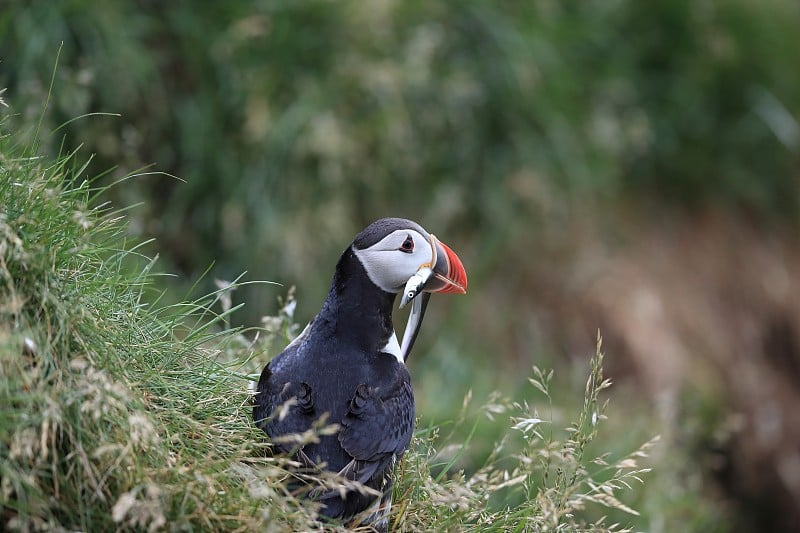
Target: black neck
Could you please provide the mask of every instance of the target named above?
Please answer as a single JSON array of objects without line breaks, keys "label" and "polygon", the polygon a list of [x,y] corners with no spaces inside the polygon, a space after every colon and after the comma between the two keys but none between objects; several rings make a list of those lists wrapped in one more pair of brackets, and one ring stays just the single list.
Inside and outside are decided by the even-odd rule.
[{"label": "black neck", "polygon": [[371,281],[365,269],[350,247],[344,252],[338,262],[329,294],[317,318],[320,323],[326,324],[326,329],[331,328],[330,333],[335,334],[338,340],[352,344],[373,354],[382,348],[394,331],[392,321],[392,310],[396,295],[382,290]]}]

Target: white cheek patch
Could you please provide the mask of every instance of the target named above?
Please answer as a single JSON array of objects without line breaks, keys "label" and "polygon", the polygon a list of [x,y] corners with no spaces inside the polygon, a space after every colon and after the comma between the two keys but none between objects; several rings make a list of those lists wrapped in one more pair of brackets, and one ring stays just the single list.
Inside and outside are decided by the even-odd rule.
[{"label": "white cheek patch", "polygon": [[[430,261],[431,253],[430,243],[419,232],[412,230],[397,230],[369,248],[361,250],[352,247],[353,251],[364,267],[370,280],[377,286],[386,292],[395,293],[402,292],[404,286],[408,279],[414,275],[423,263]],[[408,234],[414,237],[415,249],[413,253],[404,253],[399,249]]]},{"label": "white cheek patch", "polygon": [[358,250],[355,246],[351,246],[351,249],[358,259],[364,268],[370,280],[376,285],[385,291],[389,292],[386,287],[382,286],[376,278],[373,272],[374,268],[372,264],[372,254],[364,250]]}]

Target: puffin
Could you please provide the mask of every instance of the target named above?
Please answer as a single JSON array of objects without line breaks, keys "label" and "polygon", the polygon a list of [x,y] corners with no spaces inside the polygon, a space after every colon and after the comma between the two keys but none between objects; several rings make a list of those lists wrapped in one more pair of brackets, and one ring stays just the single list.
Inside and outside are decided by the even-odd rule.
[{"label": "puffin", "polygon": [[[305,472],[335,471],[345,482],[333,489],[320,485],[303,492],[305,497],[320,503],[319,515],[380,532],[387,531],[391,506],[394,466],[409,446],[414,428],[415,406],[410,374],[405,364],[418,333],[431,293],[466,294],[467,278],[463,264],[454,251],[414,221],[401,218],[383,218],[368,225],[340,255],[330,289],[321,309],[298,337],[264,367],[252,400],[255,425],[266,433],[277,450],[292,457]],[[393,325],[392,314],[397,295],[402,293],[400,307],[413,303],[400,343]],[[301,446],[287,437],[319,428],[321,423],[334,426]],[[360,490],[359,484],[373,490]]]}]

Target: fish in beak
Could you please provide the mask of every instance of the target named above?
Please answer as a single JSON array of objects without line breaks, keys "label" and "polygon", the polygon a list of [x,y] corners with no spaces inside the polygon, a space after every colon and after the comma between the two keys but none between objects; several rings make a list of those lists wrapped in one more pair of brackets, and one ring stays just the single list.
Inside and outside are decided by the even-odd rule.
[{"label": "fish in beak", "polygon": [[467,287],[467,278],[465,270],[460,259],[451,248],[444,244],[431,234],[430,238],[432,253],[431,261],[422,264],[418,270],[407,282],[401,297],[400,309],[412,301],[412,307],[404,333],[401,348],[403,359],[406,360],[418,334],[431,293],[446,293],[465,294]]}]

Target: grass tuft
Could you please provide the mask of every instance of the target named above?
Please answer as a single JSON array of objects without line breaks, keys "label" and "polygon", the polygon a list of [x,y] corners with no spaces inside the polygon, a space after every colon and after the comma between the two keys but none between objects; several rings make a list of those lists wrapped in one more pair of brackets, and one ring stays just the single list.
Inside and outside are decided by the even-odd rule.
[{"label": "grass tuft", "polygon": [[88,181],[77,181],[83,168],[74,153],[50,162],[25,154],[7,134],[0,143],[0,368],[3,378],[0,384],[0,493],[2,525],[12,531],[60,527],[73,530],[111,530],[122,527],[155,531],[165,526],[217,529],[260,528],[269,521],[253,502],[251,481],[238,465],[265,461],[261,436],[247,421],[248,405],[247,381],[233,366],[220,363],[220,354],[236,345],[239,331],[223,331],[217,326],[227,315],[212,312],[223,290],[180,305],[162,306],[146,303],[158,299],[153,263],[139,252],[140,246],[126,242],[122,215],[104,204],[91,205],[97,192]]},{"label": "grass tuft", "polygon": [[[409,530],[423,530],[436,523],[436,530],[546,531],[630,531],[620,523],[608,523],[604,514],[595,519],[591,518],[599,508],[638,516],[637,511],[620,500],[619,493],[643,482],[641,476],[651,470],[640,464],[658,439],[654,438],[629,454],[614,459],[605,453],[597,455],[587,454],[587,450],[596,438],[605,416],[607,402],[600,401],[600,393],[612,384],[603,378],[601,340],[598,335],[596,354],[591,359],[582,410],[560,431],[556,431],[550,388],[553,373],[534,367],[530,381],[540,400],[532,404],[496,397],[473,413],[466,408],[470,400],[466,399],[461,419],[454,425],[472,424],[474,429],[480,416],[509,418],[508,430],[494,446],[483,466],[472,474],[451,470],[457,459],[469,446],[471,442],[446,442],[437,450],[436,430],[419,433],[412,453],[405,459],[395,523]],[[543,405],[549,416],[540,414],[537,404]],[[586,512],[591,506],[595,512]]]}]

